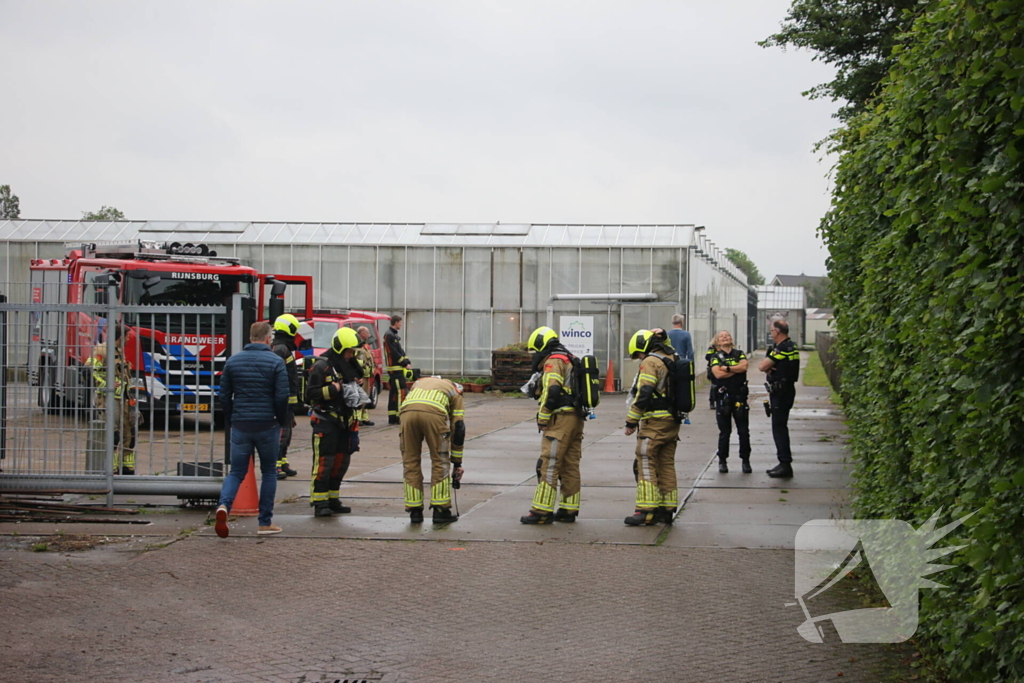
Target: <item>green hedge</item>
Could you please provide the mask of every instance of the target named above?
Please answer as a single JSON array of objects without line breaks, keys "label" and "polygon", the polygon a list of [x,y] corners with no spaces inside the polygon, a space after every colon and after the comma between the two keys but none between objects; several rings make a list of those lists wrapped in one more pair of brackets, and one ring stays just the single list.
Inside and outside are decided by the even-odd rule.
[{"label": "green hedge", "polygon": [[989,2],[943,0],[930,3],[897,48],[899,59],[870,111],[850,122],[831,139],[839,154],[832,208],[820,226],[830,252],[829,268],[837,312],[844,404],[851,422],[851,445],[856,460],[857,512],[862,517],[901,518],[919,525],[940,508],[942,524],[978,509],[962,536],[975,542],[949,558],[954,567],[933,578],[949,588],[921,590],[920,645],[953,680],[1024,680],[1024,351],[1024,227],[1021,204],[1024,191],[1024,0]]}]

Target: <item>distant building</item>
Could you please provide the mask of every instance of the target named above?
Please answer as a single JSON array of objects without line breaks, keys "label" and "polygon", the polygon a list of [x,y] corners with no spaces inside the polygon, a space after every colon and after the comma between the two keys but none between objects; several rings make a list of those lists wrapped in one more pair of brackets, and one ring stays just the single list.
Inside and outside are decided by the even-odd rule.
[{"label": "distant building", "polygon": [[[789,335],[797,346],[802,346],[806,339],[805,323],[806,291],[803,286],[760,285],[755,287],[757,292],[756,347],[761,349],[772,343],[768,331],[772,320],[779,318],[786,320],[790,328]],[[778,275],[773,282],[778,280]]]},{"label": "distant building", "polygon": [[770,286],[797,287],[811,288],[819,283],[828,279],[826,276],[810,276],[803,274],[798,275],[776,275],[769,283]]},{"label": "distant building", "polygon": [[805,312],[805,327],[806,341],[807,345],[816,346],[816,334],[819,332],[834,332],[834,313],[832,308],[807,308]]}]

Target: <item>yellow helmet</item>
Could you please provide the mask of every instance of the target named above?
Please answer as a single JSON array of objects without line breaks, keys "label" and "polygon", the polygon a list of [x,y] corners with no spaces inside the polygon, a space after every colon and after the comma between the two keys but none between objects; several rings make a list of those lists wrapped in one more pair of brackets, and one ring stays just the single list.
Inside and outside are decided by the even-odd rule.
[{"label": "yellow helmet", "polygon": [[527,347],[531,351],[537,352],[543,350],[552,339],[557,339],[557,333],[549,327],[544,326],[538,328],[531,333],[528,339]]},{"label": "yellow helmet", "polygon": [[360,343],[358,335],[354,330],[348,327],[341,327],[335,334],[332,340],[332,348],[336,353],[340,354],[346,349],[359,347]]},{"label": "yellow helmet", "polygon": [[628,353],[631,358],[640,353],[647,353],[651,345],[654,335],[650,330],[638,330],[631,338],[628,345]]},{"label": "yellow helmet", "polygon": [[294,337],[298,333],[300,322],[293,314],[283,314],[277,318],[274,324],[274,330],[284,332],[289,335]]}]

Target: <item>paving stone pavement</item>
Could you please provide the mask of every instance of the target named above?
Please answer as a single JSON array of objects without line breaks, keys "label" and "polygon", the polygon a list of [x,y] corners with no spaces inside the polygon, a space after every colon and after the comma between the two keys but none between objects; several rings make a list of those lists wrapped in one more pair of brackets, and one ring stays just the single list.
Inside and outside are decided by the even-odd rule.
[{"label": "paving stone pavement", "polygon": [[[286,527],[286,537],[255,537],[253,520],[236,520],[229,540],[217,539],[204,524],[208,512],[178,511],[154,517],[149,531],[103,528],[93,534],[136,534],[83,553],[32,553],[25,550],[37,534],[53,533],[54,528],[21,526],[0,542],[0,681],[275,681],[292,683],[462,681],[876,681],[910,677],[902,652],[890,646],[841,644],[835,636],[816,646],[801,639],[796,630],[805,616],[794,603],[793,537],[802,522],[843,513],[847,500],[840,417],[827,404],[827,393],[800,387],[793,425],[797,477],[784,483],[762,476],[774,457],[766,418],[752,420],[756,473],[720,475],[709,467],[718,431],[706,406],[683,431],[678,460],[681,494],[690,499],[673,526],[629,530],[620,521],[631,511],[633,486],[627,474],[634,443],[618,430],[621,397],[609,396],[598,412],[606,424],[589,424],[584,459],[584,511],[578,524],[529,528],[514,521],[529,505],[537,440],[529,401],[476,399],[466,412],[471,435],[465,462],[477,483],[463,487],[463,519],[449,527],[412,527],[403,515],[394,452],[397,429],[369,430],[343,495],[355,508],[353,514],[318,521],[310,517],[300,481],[282,488],[276,520]],[[833,612],[862,606],[856,593],[836,590],[821,596]]]}]

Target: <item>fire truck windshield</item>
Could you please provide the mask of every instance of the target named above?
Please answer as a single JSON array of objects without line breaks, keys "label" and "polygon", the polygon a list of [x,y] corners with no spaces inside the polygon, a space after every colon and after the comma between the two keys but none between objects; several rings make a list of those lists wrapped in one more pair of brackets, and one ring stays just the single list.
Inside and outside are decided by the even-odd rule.
[{"label": "fire truck windshield", "polygon": [[149,273],[138,273],[149,277],[127,277],[123,304],[129,305],[183,305],[192,306],[215,305],[225,305],[233,293],[238,292],[251,297],[252,285],[247,276],[235,276],[212,273]]},{"label": "fire truck windshield", "polygon": [[[144,272],[134,271],[125,279],[123,304],[128,305],[221,306],[228,304],[231,295],[237,292],[252,297],[253,285],[249,275],[230,275],[210,273],[194,273]],[[164,313],[126,314],[126,324],[169,332],[197,333],[204,332],[225,333],[227,327],[226,316],[222,314],[182,316]]]}]

